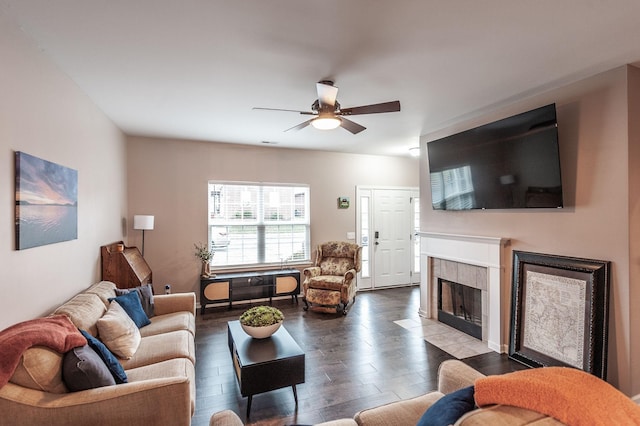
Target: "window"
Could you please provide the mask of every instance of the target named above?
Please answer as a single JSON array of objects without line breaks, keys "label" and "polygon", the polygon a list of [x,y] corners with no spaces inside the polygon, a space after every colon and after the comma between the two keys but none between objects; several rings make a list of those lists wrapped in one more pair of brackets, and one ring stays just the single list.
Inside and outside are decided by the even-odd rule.
[{"label": "window", "polygon": [[305,185],[289,185],[246,183],[208,182],[208,214],[209,242],[214,254],[212,264],[219,267],[251,265],[276,264],[283,266],[290,262],[308,262],[310,258],[310,236],[309,187]]},{"label": "window", "polygon": [[361,277],[366,278],[370,277],[370,249],[369,242],[370,232],[369,225],[370,221],[369,210],[369,196],[360,196],[360,226],[362,253]]}]

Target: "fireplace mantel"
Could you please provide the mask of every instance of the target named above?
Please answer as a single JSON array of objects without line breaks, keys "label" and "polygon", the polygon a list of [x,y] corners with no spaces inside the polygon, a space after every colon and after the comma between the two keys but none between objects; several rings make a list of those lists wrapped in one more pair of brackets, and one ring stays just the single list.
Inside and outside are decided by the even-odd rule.
[{"label": "fireplace mantel", "polygon": [[487,343],[489,348],[499,353],[507,351],[507,345],[502,336],[503,322],[501,292],[503,278],[502,249],[508,244],[509,239],[497,237],[473,236],[426,232],[419,232],[421,244],[421,277],[420,316],[427,318],[433,318],[438,315],[432,311],[432,299],[438,295],[433,294],[431,283],[432,275],[430,258],[437,258],[486,267],[488,272],[487,277],[488,306]]}]

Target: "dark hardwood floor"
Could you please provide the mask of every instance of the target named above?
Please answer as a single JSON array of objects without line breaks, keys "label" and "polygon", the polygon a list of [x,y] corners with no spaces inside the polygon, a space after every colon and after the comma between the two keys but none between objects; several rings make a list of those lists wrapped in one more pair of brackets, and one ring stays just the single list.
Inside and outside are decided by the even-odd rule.
[{"label": "dark hardwood floor", "polygon": [[[253,396],[250,420],[245,419],[247,399],[240,395],[227,343],[226,321],[236,320],[249,304],[239,305],[229,312],[226,308],[209,308],[205,314],[197,317],[196,350],[196,409],[192,422],[192,426],[205,426],[214,412],[226,409],[234,410],[248,424],[262,425],[311,424],[347,417],[351,418],[359,410],[419,395],[436,388],[438,364],[453,357],[398,325],[392,321],[414,317],[419,309],[419,287],[400,288],[357,293],[356,302],[346,316],[303,311],[302,300],[297,306],[289,300],[274,300],[273,304],[282,310],[285,316],[284,326],[306,354],[306,381],[297,387],[299,403],[296,408],[291,387]],[[524,367],[502,354],[491,353],[462,360],[485,374],[498,374],[519,370]]]}]

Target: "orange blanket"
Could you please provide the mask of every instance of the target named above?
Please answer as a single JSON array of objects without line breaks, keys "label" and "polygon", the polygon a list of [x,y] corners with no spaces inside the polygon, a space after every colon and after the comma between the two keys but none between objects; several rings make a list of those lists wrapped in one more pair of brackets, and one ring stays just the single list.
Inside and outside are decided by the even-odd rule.
[{"label": "orange blanket", "polygon": [[34,346],[44,346],[61,353],[67,352],[75,347],[86,345],[87,341],[67,316],[60,315],[43,318],[40,318],[19,323],[0,331],[0,389],[8,382],[17,367],[23,352],[27,349]]},{"label": "orange blanket", "polygon": [[484,378],[476,380],[474,398],[479,407],[494,404],[501,404],[524,408],[548,415],[568,425],[640,425],[640,407],[629,398],[606,382],[581,370],[562,367],[544,367]]}]

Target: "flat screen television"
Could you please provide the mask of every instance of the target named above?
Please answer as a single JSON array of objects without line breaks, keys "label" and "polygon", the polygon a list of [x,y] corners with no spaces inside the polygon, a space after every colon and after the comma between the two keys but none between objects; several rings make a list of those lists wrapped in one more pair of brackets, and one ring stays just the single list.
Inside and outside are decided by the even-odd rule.
[{"label": "flat screen television", "polygon": [[555,103],[427,143],[427,150],[431,184],[432,204],[435,210],[506,209],[541,208],[563,208],[563,199]]}]

